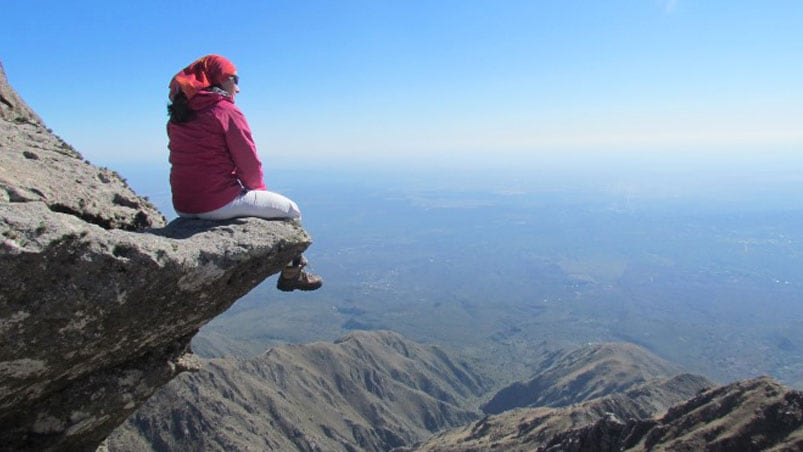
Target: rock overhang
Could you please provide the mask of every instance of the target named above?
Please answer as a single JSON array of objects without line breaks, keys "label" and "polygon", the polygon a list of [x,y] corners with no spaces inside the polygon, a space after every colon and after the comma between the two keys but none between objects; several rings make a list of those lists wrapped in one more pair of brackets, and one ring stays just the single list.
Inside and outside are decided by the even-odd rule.
[{"label": "rock overhang", "polygon": [[179,219],[165,225],[164,216],[146,199],[135,194],[117,172],[89,164],[77,151],[53,134],[11,88],[0,65],[0,257],[0,424],[0,449],[93,449],[112,429],[162,385],[183,370],[193,369],[188,343],[198,329],[307,248],[312,240],[298,222],[243,218],[221,222]]}]

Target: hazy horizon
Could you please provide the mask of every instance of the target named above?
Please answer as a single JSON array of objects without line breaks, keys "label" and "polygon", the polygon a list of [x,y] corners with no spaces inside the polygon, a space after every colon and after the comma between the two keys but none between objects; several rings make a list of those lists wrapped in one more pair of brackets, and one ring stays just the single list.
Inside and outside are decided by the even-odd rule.
[{"label": "hazy horizon", "polygon": [[[309,177],[328,179],[337,183],[352,180],[356,183],[405,184],[410,189],[457,191],[467,189],[492,192],[587,191],[634,199],[674,200],[700,206],[725,203],[734,208],[800,208],[799,197],[803,193],[803,154],[795,152],[735,152],[731,154],[720,152],[677,153],[673,152],[639,154],[635,152],[603,153],[576,153],[560,155],[536,155],[521,160],[497,160],[489,164],[469,159],[453,161],[447,158],[408,162],[367,161],[339,167],[317,164],[278,167],[271,164],[270,153],[260,152],[263,159],[266,184],[272,189],[281,192],[291,192],[304,186]],[[170,218],[174,216],[169,200],[169,164],[166,159],[159,163],[119,165],[111,168],[124,176],[138,193],[156,200],[159,208]]]}]

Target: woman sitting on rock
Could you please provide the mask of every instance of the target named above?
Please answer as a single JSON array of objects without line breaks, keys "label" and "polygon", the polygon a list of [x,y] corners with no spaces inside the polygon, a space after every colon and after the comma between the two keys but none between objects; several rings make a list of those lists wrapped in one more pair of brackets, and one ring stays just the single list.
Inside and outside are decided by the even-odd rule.
[{"label": "woman sitting on rock", "polygon": [[[218,55],[207,55],[194,62],[174,76],[170,83],[168,132],[171,169],[170,177],[173,205],[179,217],[218,220],[250,216],[271,219],[301,219],[301,213],[296,203],[282,195],[267,190],[263,177],[262,167],[249,126],[242,112],[234,103],[238,88],[239,77],[235,66],[227,59]],[[322,286],[322,278],[302,270],[307,261],[300,255],[283,270],[277,285],[281,291],[314,290]]]}]

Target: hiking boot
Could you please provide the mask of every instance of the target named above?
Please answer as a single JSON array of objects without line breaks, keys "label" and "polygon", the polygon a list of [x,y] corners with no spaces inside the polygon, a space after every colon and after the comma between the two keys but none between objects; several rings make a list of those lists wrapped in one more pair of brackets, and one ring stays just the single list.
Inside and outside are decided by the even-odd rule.
[{"label": "hiking boot", "polygon": [[289,292],[295,290],[310,291],[318,289],[322,286],[322,277],[310,273],[303,270],[307,263],[306,259],[302,256],[301,258],[296,260],[293,264],[286,266],[282,271],[277,283],[278,290]]}]

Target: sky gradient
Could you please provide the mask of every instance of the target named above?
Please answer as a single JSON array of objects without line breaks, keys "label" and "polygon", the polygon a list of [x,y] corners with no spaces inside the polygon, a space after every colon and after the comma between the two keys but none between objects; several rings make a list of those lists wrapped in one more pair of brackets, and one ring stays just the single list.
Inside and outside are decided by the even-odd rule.
[{"label": "sky gradient", "polygon": [[166,165],[165,107],[169,78],[193,60],[210,52],[226,55],[238,66],[242,86],[237,102],[248,118],[265,165],[294,167],[313,160],[319,166],[425,162],[433,164],[515,162],[576,153],[635,152],[789,152],[803,149],[803,32],[803,1],[666,1],[644,0],[583,1],[446,0],[432,1],[284,1],[192,2],[192,8],[159,1],[121,2],[8,1],[4,6],[4,30],[0,38],[0,58],[12,85],[54,131],[96,164],[117,167],[131,164]]}]

